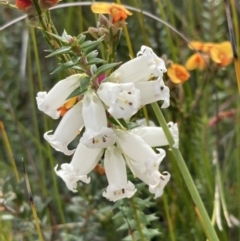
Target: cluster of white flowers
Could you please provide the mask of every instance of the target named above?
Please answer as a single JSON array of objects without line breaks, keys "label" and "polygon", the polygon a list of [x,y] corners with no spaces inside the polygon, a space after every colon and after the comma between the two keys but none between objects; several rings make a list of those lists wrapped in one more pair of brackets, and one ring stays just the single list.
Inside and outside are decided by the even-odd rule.
[{"label": "cluster of white flowers", "polygon": [[[63,116],[59,125],[53,134],[45,133],[44,137],[51,145],[55,150],[63,152],[66,155],[73,155],[71,162],[62,164],[59,170],[57,165],[55,169],[56,174],[64,180],[69,190],[76,192],[77,182],[81,181],[85,183],[89,183],[91,178],[86,175],[93,170],[101,159],[104,158],[104,167],[109,185],[103,193],[103,196],[112,201],[116,201],[125,197],[129,198],[133,196],[136,191],[134,184],[127,179],[126,164],[136,178],[137,177],[147,184],[151,193],[155,194],[155,198],[161,196],[164,188],[170,178],[170,174],[167,172],[160,173],[158,169],[161,162],[165,156],[165,152],[162,148],[157,148],[157,153],[151,148],[168,145],[166,137],[161,127],[149,126],[139,126],[133,129],[127,130],[118,126],[113,124],[109,125],[107,117],[110,114],[113,118],[118,119],[122,118],[128,121],[130,117],[136,113],[142,106],[159,100],[163,101],[162,108],[169,107],[169,89],[164,83],[162,78],[166,68],[164,62],[148,47],[142,46],[141,50],[136,57],[122,65],[107,78],[107,82],[102,82],[97,90],[89,89],[79,101]],[[48,93],[44,92],[39,92],[36,97],[39,110],[56,119],[60,117],[59,108],[65,104],[68,96],[80,85],[81,78],[87,75],[80,74],[76,74],[58,82]],[[178,148],[178,130],[177,125],[173,123],[169,123],[169,128],[175,141],[174,147]],[[72,142],[82,129],[85,126],[85,130],[75,150],[69,150],[68,145]]]}]

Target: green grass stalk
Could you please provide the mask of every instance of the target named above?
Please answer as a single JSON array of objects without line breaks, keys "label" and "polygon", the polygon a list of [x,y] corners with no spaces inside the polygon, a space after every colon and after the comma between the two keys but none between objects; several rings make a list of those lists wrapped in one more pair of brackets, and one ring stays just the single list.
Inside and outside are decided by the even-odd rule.
[{"label": "green grass stalk", "polygon": [[195,208],[198,212],[202,221],[201,223],[205,232],[206,235],[210,241],[219,241],[218,237],[213,227],[212,226],[210,219],[202,201],[200,196],[194,183],[191,175],[179,150],[173,147],[174,143],[174,140],[170,132],[164,117],[157,103],[156,102],[152,104],[151,105],[158,120],[166,136],[175,158],[179,168],[193,201]]},{"label": "green grass stalk", "polygon": [[[30,51],[28,51],[28,65],[30,66],[28,69],[28,75],[29,95],[30,99],[32,116],[33,120],[34,132],[36,136],[37,139],[40,140],[40,135],[38,127],[38,122],[36,109],[35,98],[33,83],[32,75],[31,58]],[[45,178],[46,169],[45,162],[41,148],[37,145],[40,159],[41,177],[41,188],[45,197],[48,193],[46,186],[46,176]],[[40,66],[39,59],[37,44],[35,33],[34,29],[31,26],[30,30],[32,39],[36,65],[39,82],[42,86],[42,81],[41,70]]]},{"label": "green grass stalk", "polygon": [[23,159],[22,161],[24,172],[25,180],[28,193],[30,202],[31,209],[33,214],[34,219],[36,228],[37,230],[38,236],[40,241],[44,241],[41,229],[39,222],[39,221],[36,209],[33,198],[30,185],[28,177],[25,166]]},{"label": "green grass stalk", "polygon": [[139,241],[146,241],[145,237],[142,231],[141,223],[139,217],[136,205],[135,204],[134,198],[133,196],[130,200],[134,214],[135,219],[136,223],[136,225],[139,235],[139,239],[140,237]]},{"label": "green grass stalk", "polygon": [[12,150],[7,134],[5,130],[4,125],[2,121],[0,121],[0,132],[3,138],[3,141],[5,145],[11,165],[13,169],[14,174],[17,182],[21,181],[20,180],[19,175],[16,164],[13,154]]},{"label": "green grass stalk", "polygon": [[166,215],[168,225],[170,238],[171,241],[175,241],[176,240],[175,238],[173,225],[172,221],[170,217],[168,203],[167,199],[167,195],[165,193],[163,196],[163,202]]},{"label": "green grass stalk", "polygon": [[[177,57],[176,48],[174,46],[173,39],[172,39],[170,30],[168,26],[165,26],[165,28],[167,35],[167,42],[169,45],[170,51],[171,49],[172,56],[171,56],[174,62],[176,63],[178,61]],[[165,13],[164,10],[163,6],[160,0],[157,0],[158,7],[163,20],[166,21],[167,21],[167,18]]]}]

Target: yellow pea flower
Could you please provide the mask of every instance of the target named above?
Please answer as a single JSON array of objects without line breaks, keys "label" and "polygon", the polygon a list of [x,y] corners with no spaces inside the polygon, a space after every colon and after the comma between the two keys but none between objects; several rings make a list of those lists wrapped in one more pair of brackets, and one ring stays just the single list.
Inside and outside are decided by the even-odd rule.
[{"label": "yellow pea flower", "polygon": [[206,66],[206,62],[204,61],[208,61],[208,56],[206,55],[202,55],[198,53],[194,53],[196,54],[191,55],[188,59],[185,65],[187,70],[193,70],[199,68],[201,70],[203,70]]},{"label": "yellow pea flower", "polygon": [[190,75],[186,68],[182,65],[176,64],[172,64],[168,69],[167,74],[170,79],[173,83],[178,84],[182,83],[186,81],[190,78]]},{"label": "yellow pea flower", "polygon": [[216,44],[211,42],[207,42],[203,44],[202,52],[207,53],[211,52],[210,51]]},{"label": "yellow pea flower", "polygon": [[208,53],[212,47],[216,45],[215,43],[209,42],[203,43],[205,42],[195,41],[191,41],[190,43],[189,41],[188,47],[193,50],[204,52],[204,53]]},{"label": "yellow pea flower", "polygon": [[126,8],[121,5],[113,3],[106,3],[100,2],[98,3],[93,3],[91,7],[92,12],[100,14],[109,14],[110,16],[111,21],[113,24],[117,22],[124,21],[129,16],[133,14],[126,9]]},{"label": "yellow pea flower", "polygon": [[193,50],[202,51],[204,44],[203,42],[197,41],[190,41],[188,45],[189,48]]},{"label": "yellow pea flower", "polygon": [[229,41],[226,41],[219,44],[216,44],[212,49],[211,47],[210,54],[211,58],[213,61],[221,66],[225,66],[229,65],[232,61],[233,55],[231,44]]}]

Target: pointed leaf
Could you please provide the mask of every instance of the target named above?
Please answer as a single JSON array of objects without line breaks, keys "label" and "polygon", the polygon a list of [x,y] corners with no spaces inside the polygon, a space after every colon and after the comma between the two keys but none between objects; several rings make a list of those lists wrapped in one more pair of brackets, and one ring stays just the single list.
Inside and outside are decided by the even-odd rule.
[{"label": "pointed leaf", "polygon": [[97,64],[101,64],[107,62],[105,60],[98,58],[94,58],[90,60],[87,64],[88,65]]},{"label": "pointed leaf", "polygon": [[47,33],[52,36],[56,39],[57,39],[66,44],[69,44],[69,42],[70,41],[66,40],[66,38],[52,33],[48,32]]},{"label": "pointed leaf", "polygon": [[103,42],[104,37],[103,39],[103,35],[102,37],[94,41],[90,41],[90,40],[85,42],[80,45],[80,46],[81,49],[85,49],[90,47],[94,47],[98,45],[102,40]]},{"label": "pointed leaf", "polygon": [[129,229],[129,225],[133,230],[136,226],[136,221],[134,220],[128,220],[128,222],[126,222],[123,224],[118,228],[117,227],[117,231],[124,230],[128,230]]},{"label": "pointed leaf", "polygon": [[60,54],[62,54],[70,52],[69,50],[71,50],[71,47],[69,46],[65,46],[61,47],[56,50],[50,54],[46,56],[46,58],[54,56]]},{"label": "pointed leaf", "polygon": [[121,62],[117,62],[119,63],[114,63],[106,64],[98,68],[95,74],[97,76],[98,76],[103,73],[119,65]]},{"label": "pointed leaf", "polygon": [[86,73],[85,72],[85,70],[79,66],[74,66],[69,68],[73,69],[78,70],[78,71]]},{"label": "pointed leaf", "polygon": [[90,66],[92,73],[95,74],[97,70],[96,64],[95,66],[94,64]]},{"label": "pointed leaf", "polygon": [[82,44],[84,41],[86,37],[86,35],[80,34],[77,36],[77,40],[79,44]]},{"label": "pointed leaf", "polygon": [[54,70],[51,74],[54,74],[61,71],[71,67],[75,65],[72,61],[69,61],[65,63],[60,65],[59,67]]},{"label": "pointed leaf", "polygon": [[94,50],[88,54],[87,55],[86,57],[89,62],[90,60],[97,57],[98,53],[98,51],[96,50]]},{"label": "pointed leaf", "polygon": [[85,76],[87,77],[82,78],[80,82],[80,86],[73,91],[67,98],[68,99],[72,98],[72,97],[80,95],[84,93],[88,88],[91,78],[89,76]]}]

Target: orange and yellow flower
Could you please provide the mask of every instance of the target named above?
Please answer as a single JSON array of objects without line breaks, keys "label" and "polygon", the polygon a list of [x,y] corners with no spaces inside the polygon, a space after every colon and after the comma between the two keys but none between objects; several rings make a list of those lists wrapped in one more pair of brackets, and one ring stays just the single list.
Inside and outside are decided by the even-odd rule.
[{"label": "orange and yellow flower", "polygon": [[206,53],[208,53],[211,49],[211,48],[215,46],[217,44],[210,42],[206,42],[206,43],[198,41],[191,41],[190,43],[189,41],[188,47],[193,50],[200,51]]},{"label": "orange and yellow flower", "polygon": [[60,116],[64,116],[67,111],[71,108],[72,108],[75,103],[76,103],[77,99],[77,97],[73,97],[71,98],[62,106],[57,110],[60,112]]},{"label": "orange and yellow flower", "polygon": [[216,63],[223,67],[228,65],[232,62],[233,56],[233,54],[231,44],[229,41],[226,41],[219,44],[216,44],[212,49],[211,47],[210,53],[211,59]]},{"label": "orange and yellow flower", "polygon": [[[188,58],[188,59],[185,65],[187,70],[193,70],[199,68],[197,69],[203,70],[206,66],[206,61],[208,61],[208,56],[206,55],[201,54],[197,53],[196,53],[192,55]],[[203,57],[204,56],[206,57]]]},{"label": "orange and yellow flower", "polygon": [[217,43],[207,42],[203,44],[202,52],[207,53],[209,53],[212,48],[216,45],[216,44]]},{"label": "orange and yellow flower", "polygon": [[186,68],[182,65],[176,64],[172,64],[168,69],[167,74],[171,81],[176,84],[184,83],[186,81],[190,78],[190,75]]},{"label": "orange and yellow flower", "polygon": [[110,16],[111,21],[114,25],[114,23],[124,21],[129,16],[133,14],[126,9],[126,8],[121,5],[113,3],[93,3],[91,7],[92,12],[100,14],[109,14]]},{"label": "orange and yellow flower", "polygon": [[190,41],[188,45],[189,48],[193,50],[202,51],[204,44],[203,42],[197,41]]}]

